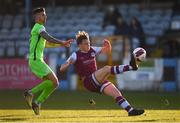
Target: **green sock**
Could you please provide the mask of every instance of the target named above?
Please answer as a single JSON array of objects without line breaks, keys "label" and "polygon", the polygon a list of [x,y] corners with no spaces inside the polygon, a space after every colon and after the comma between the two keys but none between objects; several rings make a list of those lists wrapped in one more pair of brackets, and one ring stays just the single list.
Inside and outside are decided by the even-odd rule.
[{"label": "green sock", "polygon": [[34,94],[40,91],[44,90],[45,87],[46,89],[47,83],[46,81],[48,80],[46,80],[42,82],[30,90],[32,94]]},{"label": "green sock", "polygon": [[53,84],[52,81],[48,80],[45,80],[44,83],[46,83],[46,87],[43,89],[42,93],[41,93],[36,101],[41,104],[42,103],[44,102],[55,89]]}]

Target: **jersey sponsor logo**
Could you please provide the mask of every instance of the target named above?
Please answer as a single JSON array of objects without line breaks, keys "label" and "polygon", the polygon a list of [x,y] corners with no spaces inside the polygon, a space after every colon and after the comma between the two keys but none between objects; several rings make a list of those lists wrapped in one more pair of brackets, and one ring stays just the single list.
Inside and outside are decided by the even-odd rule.
[{"label": "jersey sponsor logo", "polygon": [[91,54],[91,57],[95,57],[95,53],[93,51]]},{"label": "jersey sponsor logo", "polygon": [[87,64],[86,65],[91,63],[94,62],[94,59],[90,59],[90,60],[83,61],[83,64]]}]

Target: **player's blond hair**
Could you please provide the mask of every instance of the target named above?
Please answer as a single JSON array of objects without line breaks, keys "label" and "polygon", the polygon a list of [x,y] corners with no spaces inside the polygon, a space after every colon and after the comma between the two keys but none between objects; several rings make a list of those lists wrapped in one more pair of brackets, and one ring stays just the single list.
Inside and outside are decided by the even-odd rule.
[{"label": "player's blond hair", "polygon": [[88,39],[89,41],[89,34],[87,32],[83,31],[78,31],[77,35],[76,33],[76,38],[77,44],[81,44],[83,39]]}]

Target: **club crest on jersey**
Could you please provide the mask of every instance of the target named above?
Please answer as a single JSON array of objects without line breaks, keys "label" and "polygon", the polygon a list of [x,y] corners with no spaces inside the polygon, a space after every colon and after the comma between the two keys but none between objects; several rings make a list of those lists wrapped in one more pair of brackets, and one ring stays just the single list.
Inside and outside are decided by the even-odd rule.
[{"label": "club crest on jersey", "polygon": [[91,54],[91,57],[95,57],[95,53],[93,51]]}]

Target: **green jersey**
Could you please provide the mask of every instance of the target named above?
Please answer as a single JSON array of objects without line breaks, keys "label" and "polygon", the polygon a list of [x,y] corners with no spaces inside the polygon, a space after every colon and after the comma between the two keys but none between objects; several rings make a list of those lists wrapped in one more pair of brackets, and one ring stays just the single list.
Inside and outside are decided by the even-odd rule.
[{"label": "green jersey", "polygon": [[36,23],[32,29],[31,32],[30,47],[30,53],[29,58],[30,60],[34,60],[38,59],[39,60],[43,60],[43,52],[46,44],[46,40],[40,36],[40,33],[43,31],[45,31],[45,27],[43,25]]}]

